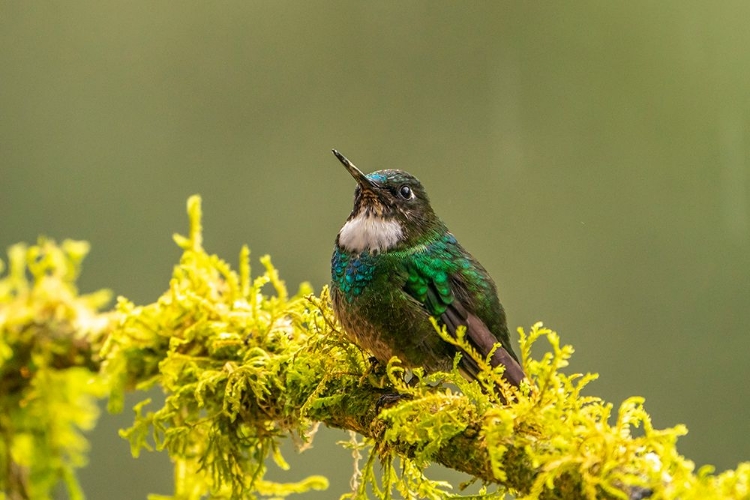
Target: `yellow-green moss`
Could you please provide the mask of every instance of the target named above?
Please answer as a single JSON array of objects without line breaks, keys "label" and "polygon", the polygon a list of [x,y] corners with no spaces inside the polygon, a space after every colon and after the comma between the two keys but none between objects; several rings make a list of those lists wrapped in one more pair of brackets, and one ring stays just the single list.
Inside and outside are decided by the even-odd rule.
[{"label": "yellow-green moss", "polygon": [[83,497],[73,469],[85,465],[88,443],[80,432],[94,427],[99,414],[95,400],[106,395],[107,389],[97,372],[99,364],[98,350],[109,324],[109,316],[96,311],[109,301],[110,293],[105,290],[80,297],[75,286],[81,262],[88,251],[87,243],[67,240],[58,246],[50,240],[40,239],[39,244],[29,247],[19,244],[9,248],[8,274],[0,279],[0,493],[0,497],[41,499],[50,498],[57,483],[63,481],[71,500]]},{"label": "yellow-green moss", "polygon": [[[252,278],[248,248],[240,250],[239,272],[203,249],[200,199],[189,199],[190,236],[174,238],[184,252],[165,293],[153,303],[140,306],[120,297],[113,312],[97,313],[103,295],[78,298],[73,284],[85,247],[67,242],[61,249],[46,241],[31,249],[12,248],[9,275],[0,282],[0,368],[4,380],[15,381],[2,396],[3,409],[16,402],[13,426],[3,419],[0,428],[14,445],[0,449],[5,461],[31,471],[28,425],[39,427],[47,448],[62,442],[59,458],[43,466],[47,476],[0,474],[4,491],[13,491],[15,481],[41,492],[63,476],[78,495],[71,470],[86,456],[76,429],[91,425],[95,410],[89,400],[107,388],[110,410],[122,410],[124,393],[159,386],[167,395],[163,406],[146,400],[136,405],[133,426],[121,432],[137,455],[143,449],[167,450],[175,466],[174,499],[223,498],[280,498],[328,486],[320,475],[280,485],[263,479],[268,457],[287,469],[279,450],[280,439],[290,435],[303,447],[320,423],[357,432],[344,446],[352,450],[356,463],[351,492],[331,493],[342,498],[451,498],[459,496],[458,487],[425,478],[425,468],[434,461],[470,474],[484,485],[480,493],[466,498],[502,498],[507,491],[521,498],[634,498],[648,491],[657,499],[693,499],[746,498],[750,493],[750,463],[716,476],[706,467],[695,473],[693,464],[677,453],[675,443],[685,428],[654,429],[639,397],[628,399],[618,407],[580,392],[596,375],[564,375],[573,349],[540,324],[520,333],[522,361],[530,383],[514,389],[459,337],[452,338],[438,328],[435,333],[459,345],[484,368],[479,382],[467,382],[457,372],[424,374],[417,370],[407,385],[398,358],[383,366],[370,363],[368,354],[346,340],[335,322],[326,288],[315,296],[306,283],[291,297],[268,256],[261,258],[262,273]],[[61,393],[50,394],[49,388],[67,384],[69,395],[89,395],[88,404],[60,401]],[[532,344],[547,341],[547,352],[538,360],[530,356]],[[62,414],[67,434],[42,414]],[[29,283],[25,276],[27,265],[34,279]],[[83,383],[95,379],[96,391]],[[102,378],[93,373],[101,363]]]}]

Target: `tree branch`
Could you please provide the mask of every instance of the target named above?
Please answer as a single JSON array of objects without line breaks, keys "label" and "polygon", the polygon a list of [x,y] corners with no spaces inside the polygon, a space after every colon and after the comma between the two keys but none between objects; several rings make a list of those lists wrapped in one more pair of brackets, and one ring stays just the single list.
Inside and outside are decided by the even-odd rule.
[{"label": "tree branch", "polygon": [[[133,426],[120,433],[130,441],[135,456],[142,448],[167,450],[177,467],[175,491],[179,498],[281,496],[326,487],[327,480],[315,475],[296,483],[275,484],[263,479],[268,456],[284,465],[279,449],[280,438],[290,434],[302,442],[309,440],[317,423],[358,432],[366,441],[348,445],[355,448],[369,447],[384,465],[382,477],[375,473],[376,460],[367,460],[349,498],[365,498],[368,491],[387,499],[395,489],[402,497],[446,498],[446,484],[427,480],[422,472],[432,461],[469,474],[486,484],[498,486],[497,499],[506,489],[523,498],[567,499],[588,498],[738,498],[750,488],[750,463],[716,476],[704,469],[695,474],[692,463],[677,453],[675,445],[684,428],[654,429],[639,397],[627,399],[615,413],[612,405],[581,391],[596,375],[563,375],[573,351],[553,332],[537,324],[526,334],[520,331],[522,362],[531,383],[520,390],[503,385],[501,374],[481,359],[474,360],[484,368],[479,382],[468,383],[456,372],[424,375],[417,370],[408,385],[397,359],[385,366],[372,365],[363,351],[347,341],[337,328],[325,289],[316,297],[306,283],[291,298],[268,257],[262,257],[263,273],[252,279],[248,248],[241,251],[239,272],[202,248],[200,199],[189,199],[190,237],[174,237],[184,252],[167,290],[156,302],[139,307],[121,297],[113,311],[98,313],[106,293],[78,296],[74,282],[87,247],[70,241],[61,248],[47,241],[28,249],[17,247],[11,252],[9,275],[0,280],[0,427],[0,487],[11,498],[44,497],[62,477],[72,498],[81,497],[71,471],[86,459],[79,429],[93,425],[96,410],[92,400],[108,392],[110,410],[121,411],[125,392],[161,386],[167,399],[158,409],[145,400],[136,406]],[[531,357],[531,345],[545,339],[550,346],[540,360]],[[637,437],[630,431],[637,426],[644,430]],[[462,338],[446,339],[461,346]],[[83,396],[64,399],[65,393]]]}]

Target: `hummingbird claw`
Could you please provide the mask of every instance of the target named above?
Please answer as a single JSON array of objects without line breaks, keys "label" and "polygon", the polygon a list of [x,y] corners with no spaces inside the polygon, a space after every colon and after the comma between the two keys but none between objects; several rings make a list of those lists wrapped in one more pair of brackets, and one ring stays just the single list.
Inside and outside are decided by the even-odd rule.
[{"label": "hummingbird claw", "polygon": [[384,409],[392,406],[399,403],[400,401],[413,399],[411,395],[407,394],[401,394],[393,392],[388,392],[381,395],[378,399],[375,405],[376,413],[378,414]]}]

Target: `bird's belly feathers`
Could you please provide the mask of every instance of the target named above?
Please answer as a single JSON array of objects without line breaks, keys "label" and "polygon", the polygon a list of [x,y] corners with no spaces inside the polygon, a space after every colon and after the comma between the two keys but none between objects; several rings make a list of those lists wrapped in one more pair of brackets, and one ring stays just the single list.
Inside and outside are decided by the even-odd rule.
[{"label": "bird's belly feathers", "polygon": [[380,256],[349,254],[336,250],[332,260],[332,298],[334,311],[345,332],[354,343],[371,352],[381,363],[386,363],[394,356],[398,356],[405,365],[411,367],[422,366],[430,370],[449,370],[452,363],[453,353],[448,345],[440,339],[429,320],[430,315],[419,303],[405,293],[403,289],[407,277]]}]

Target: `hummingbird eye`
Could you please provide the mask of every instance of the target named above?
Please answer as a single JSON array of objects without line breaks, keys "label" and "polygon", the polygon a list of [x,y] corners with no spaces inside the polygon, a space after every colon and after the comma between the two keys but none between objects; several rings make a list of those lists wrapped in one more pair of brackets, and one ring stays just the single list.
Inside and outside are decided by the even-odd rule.
[{"label": "hummingbird eye", "polygon": [[410,187],[406,185],[402,185],[399,189],[399,193],[401,197],[405,199],[409,199],[413,197],[413,195],[412,191]]}]

